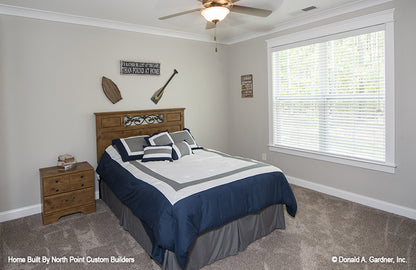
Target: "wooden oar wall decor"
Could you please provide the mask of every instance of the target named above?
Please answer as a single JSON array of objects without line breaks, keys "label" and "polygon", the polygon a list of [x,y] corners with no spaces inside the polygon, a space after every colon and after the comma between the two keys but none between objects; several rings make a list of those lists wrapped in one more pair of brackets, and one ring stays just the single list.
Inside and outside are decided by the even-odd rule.
[{"label": "wooden oar wall decor", "polygon": [[175,68],[174,71],[170,78],[169,79],[164,86],[159,89],[155,92],[151,98],[151,99],[156,105],[160,100],[161,98],[167,85],[168,85],[171,80],[178,72]]},{"label": "wooden oar wall decor", "polygon": [[104,76],[102,78],[102,87],[105,94],[110,101],[114,104],[121,100],[122,98],[121,94],[116,84],[110,79]]}]

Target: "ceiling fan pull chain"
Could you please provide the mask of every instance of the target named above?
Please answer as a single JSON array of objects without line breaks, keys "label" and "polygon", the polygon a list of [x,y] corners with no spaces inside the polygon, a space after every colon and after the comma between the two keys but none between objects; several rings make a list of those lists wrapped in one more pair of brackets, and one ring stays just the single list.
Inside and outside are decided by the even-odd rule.
[{"label": "ceiling fan pull chain", "polygon": [[213,20],[215,21],[211,21],[215,24],[214,29],[214,34],[215,48],[215,52],[218,52],[218,48],[217,35],[217,26],[218,20]]},{"label": "ceiling fan pull chain", "polygon": [[216,36],[216,29],[217,29],[215,24],[214,35],[214,39],[216,48],[215,46],[215,52],[218,52],[218,48],[217,50],[218,44]]}]

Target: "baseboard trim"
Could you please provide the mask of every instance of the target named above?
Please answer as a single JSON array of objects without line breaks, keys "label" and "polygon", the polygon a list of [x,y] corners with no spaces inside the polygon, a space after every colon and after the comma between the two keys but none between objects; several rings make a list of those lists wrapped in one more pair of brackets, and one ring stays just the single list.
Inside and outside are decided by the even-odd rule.
[{"label": "baseboard trim", "polygon": [[32,215],[37,214],[41,212],[41,204],[35,204],[37,205],[28,206],[15,209],[7,211],[1,212],[0,213],[0,222],[8,221],[11,220],[23,217]]},{"label": "baseboard trim", "polygon": [[351,192],[331,187],[290,176],[286,175],[288,182],[292,184],[323,193],[340,198],[357,203],[381,210],[402,216],[416,220],[416,209],[414,209],[387,202],[369,197]]},{"label": "baseboard trim", "polygon": [[[20,218],[40,213],[42,212],[42,209],[41,204],[35,204],[37,205],[28,206],[2,212],[0,212],[0,222],[3,222]],[[99,190],[95,191],[95,199],[98,200],[99,198]]]}]

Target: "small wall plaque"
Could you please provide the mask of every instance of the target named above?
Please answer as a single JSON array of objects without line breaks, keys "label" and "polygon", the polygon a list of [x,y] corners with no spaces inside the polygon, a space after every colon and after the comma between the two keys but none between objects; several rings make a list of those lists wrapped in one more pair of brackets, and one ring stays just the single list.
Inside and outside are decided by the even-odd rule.
[{"label": "small wall plaque", "polygon": [[248,98],[253,97],[253,75],[251,74],[247,74],[249,75],[242,75],[241,78],[241,97],[244,98]]},{"label": "small wall plaque", "polygon": [[120,61],[120,73],[123,74],[129,74],[150,75],[160,75],[160,63],[152,63],[138,62],[124,61]]}]

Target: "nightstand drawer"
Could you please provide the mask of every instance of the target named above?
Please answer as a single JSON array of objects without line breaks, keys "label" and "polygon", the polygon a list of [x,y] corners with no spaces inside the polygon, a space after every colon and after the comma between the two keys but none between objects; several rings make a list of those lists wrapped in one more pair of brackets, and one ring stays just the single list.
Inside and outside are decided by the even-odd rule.
[{"label": "nightstand drawer", "polygon": [[82,172],[76,173],[70,175],[70,182],[69,180],[71,190],[75,190],[94,186],[94,173],[91,171],[86,171]]},{"label": "nightstand drawer", "polygon": [[45,197],[43,203],[43,209],[44,213],[47,213],[83,205],[87,204],[94,203],[94,187],[84,189],[51,196]]},{"label": "nightstand drawer", "polygon": [[52,177],[44,178],[43,184],[43,188],[44,196],[47,196],[60,193],[69,191],[71,190],[69,184],[69,176],[67,175],[64,175],[60,176],[56,176]]}]

